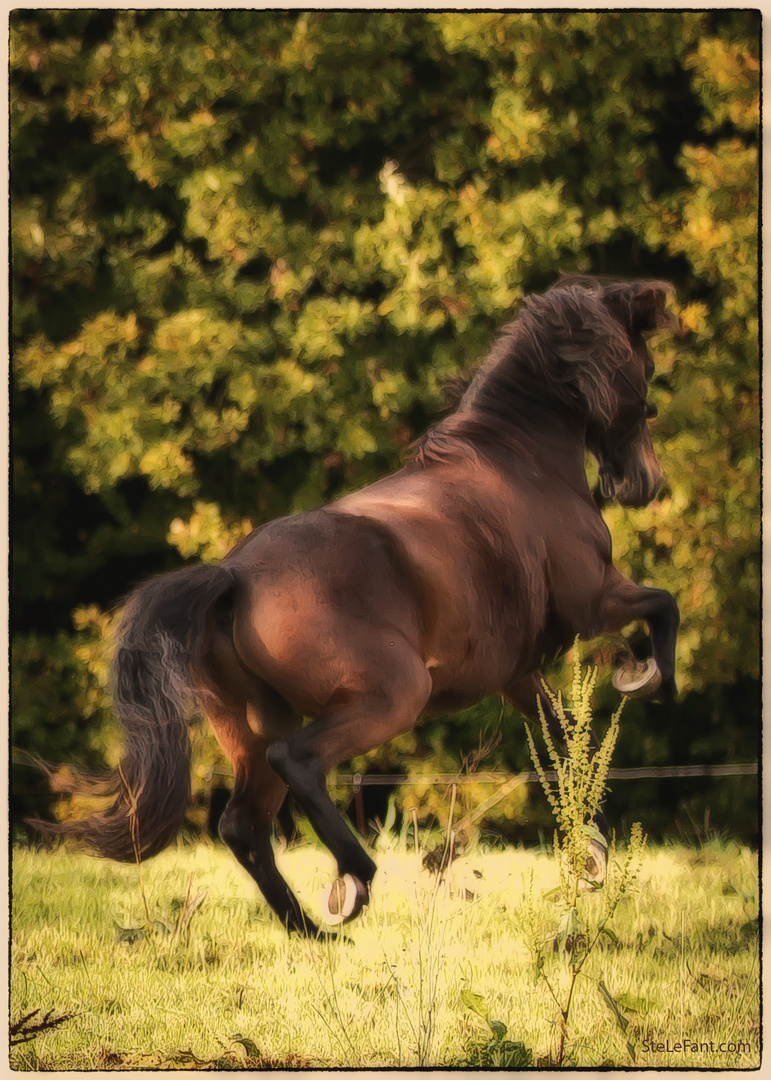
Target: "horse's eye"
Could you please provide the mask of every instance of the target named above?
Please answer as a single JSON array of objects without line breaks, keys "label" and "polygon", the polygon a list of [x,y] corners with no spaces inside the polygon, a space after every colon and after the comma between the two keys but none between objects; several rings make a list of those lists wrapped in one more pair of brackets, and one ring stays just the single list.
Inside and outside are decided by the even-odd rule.
[{"label": "horse's eye", "polygon": [[646,419],[653,419],[657,417],[658,413],[658,409],[654,404],[646,403]]}]

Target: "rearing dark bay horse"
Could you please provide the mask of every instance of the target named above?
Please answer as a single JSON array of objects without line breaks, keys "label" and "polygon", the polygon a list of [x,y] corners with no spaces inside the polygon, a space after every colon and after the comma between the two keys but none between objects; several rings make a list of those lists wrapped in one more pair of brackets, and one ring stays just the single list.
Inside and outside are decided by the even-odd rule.
[{"label": "rearing dark bay horse", "polygon": [[[653,649],[645,680],[622,669],[615,685],[663,697],[675,694],[674,655],[679,616],[671,594],[627,580],[612,564],[610,537],[585,478],[585,449],[598,459],[604,493],[631,507],[652,501],[663,479],[646,423],[656,410],[646,402],[653,367],[643,334],[670,321],[665,308],[668,287],[660,282],[610,283],[591,278],[565,277],[544,293],[526,298],[517,318],[505,329],[453,412],[425,434],[401,470],[326,507],[283,518],[255,530],[217,565],[195,565],[151,580],[135,590],[125,607],[113,669],[114,704],[127,738],[120,768],[96,785],[114,801],[105,813],[48,828],[79,837],[101,855],[128,861],[155,854],[173,839],[183,820],[190,791],[188,717],[195,708],[205,711],[235,772],[234,792],[220,823],[220,834],[288,930],[317,933],[276,867],[271,842],[272,822],[289,790],[337,861],[339,878],[327,904],[327,915],[351,917],[367,902],[375,865],[326,794],[327,771],[409,729],[423,711],[453,711],[500,691],[527,716],[537,715],[542,665],[574,642],[645,620]],[[80,778],[70,790],[88,790],[94,779]]]}]

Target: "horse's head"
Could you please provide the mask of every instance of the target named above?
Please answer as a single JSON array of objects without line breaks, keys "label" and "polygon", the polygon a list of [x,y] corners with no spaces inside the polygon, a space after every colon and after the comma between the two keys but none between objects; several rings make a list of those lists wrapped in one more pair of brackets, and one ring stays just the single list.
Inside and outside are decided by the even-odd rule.
[{"label": "horse's head", "polygon": [[670,287],[660,281],[604,285],[601,300],[612,318],[621,326],[626,342],[608,374],[606,402],[598,417],[591,418],[587,426],[587,446],[599,462],[602,494],[627,506],[644,506],[654,498],[662,485],[664,478],[648,429],[648,421],[657,415],[657,408],[647,401],[648,383],[655,369],[644,338],[645,332],[673,322],[665,307]]},{"label": "horse's head", "polygon": [[650,436],[647,423],[657,412],[647,401],[648,383],[654,371],[644,336],[647,331],[676,322],[664,307],[671,287],[659,281],[611,282],[592,277],[564,276],[538,301],[551,302],[550,324],[553,385],[584,414],[586,446],[599,462],[602,493],[628,506],[642,506],[653,500],[664,479]]},{"label": "horse's head", "polygon": [[646,424],[656,411],[647,401],[648,383],[654,371],[644,335],[659,326],[677,324],[664,305],[672,287],[659,281],[621,282],[583,275],[564,275],[544,293],[527,297],[517,318],[505,328],[466,391],[455,416],[443,425],[446,435],[462,430],[467,440],[471,430],[478,441],[482,430],[503,438],[507,432],[529,430],[541,438],[558,414],[563,431],[580,438],[599,463],[603,493],[625,505],[638,506],[651,502],[664,480]]}]

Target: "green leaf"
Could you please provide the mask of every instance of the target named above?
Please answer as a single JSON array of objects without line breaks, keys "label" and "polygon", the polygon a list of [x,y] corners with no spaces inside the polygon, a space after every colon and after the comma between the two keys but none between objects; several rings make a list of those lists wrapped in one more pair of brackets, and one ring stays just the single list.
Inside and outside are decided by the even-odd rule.
[{"label": "green leaf", "polygon": [[601,996],[613,1015],[617,1025],[623,1034],[625,1033],[629,1025],[629,1021],[620,1010],[618,1005],[608,989],[602,980],[598,980],[597,985]]},{"label": "green leaf", "polygon": [[569,939],[573,939],[580,932],[581,926],[581,922],[575,909],[571,908],[564,912],[558,925],[557,940],[560,951],[564,952]]},{"label": "green leaf", "polygon": [[533,966],[533,982],[537,983],[539,979],[542,975],[545,964],[545,957],[540,951]]},{"label": "green leaf", "polygon": [[488,1020],[488,1025],[497,1041],[502,1041],[505,1037],[507,1033],[507,1026],[500,1021]]},{"label": "green leaf", "polygon": [[116,925],[114,936],[115,943],[126,943],[133,944],[147,937],[149,929],[145,926],[136,928],[124,928]]},{"label": "green leaf", "polygon": [[656,1003],[649,998],[641,997],[636,997],[627,993],[622,993],[617,995],[616,1001],[619,1006],[630,1012],[644,1014],[656,1007]]},{"label": "green leaf", "polygon": [[756,898],[754,894],[747,893],[739,889],[730,881],[723,885],[722,892],[723,895],[738,895],[745,903],[753,903]]},{"label": "green leaf", "polygon": [[204,1059],[200,1059],[190,1050],[179,1049],[166,1056],[164,1060],[167,1064],[174,1065],[179,1065],[183,1067],[189,1067],[204,1066],[210,1063]]},{"label": "green leaf", "polygon": [[256,1044],[251,1040],[239,1035],[237,1036],[233,1036],[231,1042],[243,1047],[248,1057],[253,1058],[260,1058],[260,1052]]},{"label": "green leaf", "polygon": [[465,1006],[488,1022],[488,1012],[485,1000],[482,995],[476,993],[467,989],[461,990],[461,1000]]},{"label": "green leaf", "polygon": [[532,1066],[533,1062],[533,1053],[523,1042],[507,1040],[499,1047],[500,1059],[496,1067],[508,1069],[526,1068]]}]

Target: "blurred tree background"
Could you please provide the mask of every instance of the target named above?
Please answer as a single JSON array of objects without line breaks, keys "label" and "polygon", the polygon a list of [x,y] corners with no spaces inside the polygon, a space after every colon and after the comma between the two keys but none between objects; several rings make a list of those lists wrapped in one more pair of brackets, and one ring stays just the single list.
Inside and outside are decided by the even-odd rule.
[{"label": "blurred tree background", "polygon": [[[562,269],[673,281],[685,337],[658,335],[651,397],[661,411],[653,436],[669,482],[663,499],[643,510],[606,509],[618,564],[635,579],[672,590],[681,605],[678,705],[629,705],[615,765],[755,761],[759,726],[759,445],[758,266],[759,12],[514,13],[17,10],[11,14],[13,545],[12,592],[12,742],[57,762],[115,760],[104,657],[111,610],[138,580],[191,559],[216,560],[244,533],[277,515],[317,505],[396,468],[411,440],[442,413],[442,384],[472,370],[525,294],[548,286]],[[521,719],[492,699],[458,717],[423,724],[353,767],[373,771],[455,771],[481,760],[483,769],[529,767]],[[756,784],[727,779],[616,784],[615,799],[655,829],[696,828],[709,807],[713,822],[751,837],[756,827]],[[488,814],[487,826],[514,837],[549,820],[534,791],[519,791]],[[429,816],[446,794],[425,786],[403,789],[398,798]],[[219,761],[210,736],[196,739],[196,783]],[[14,774],[23,794],[29,770]]]}]

